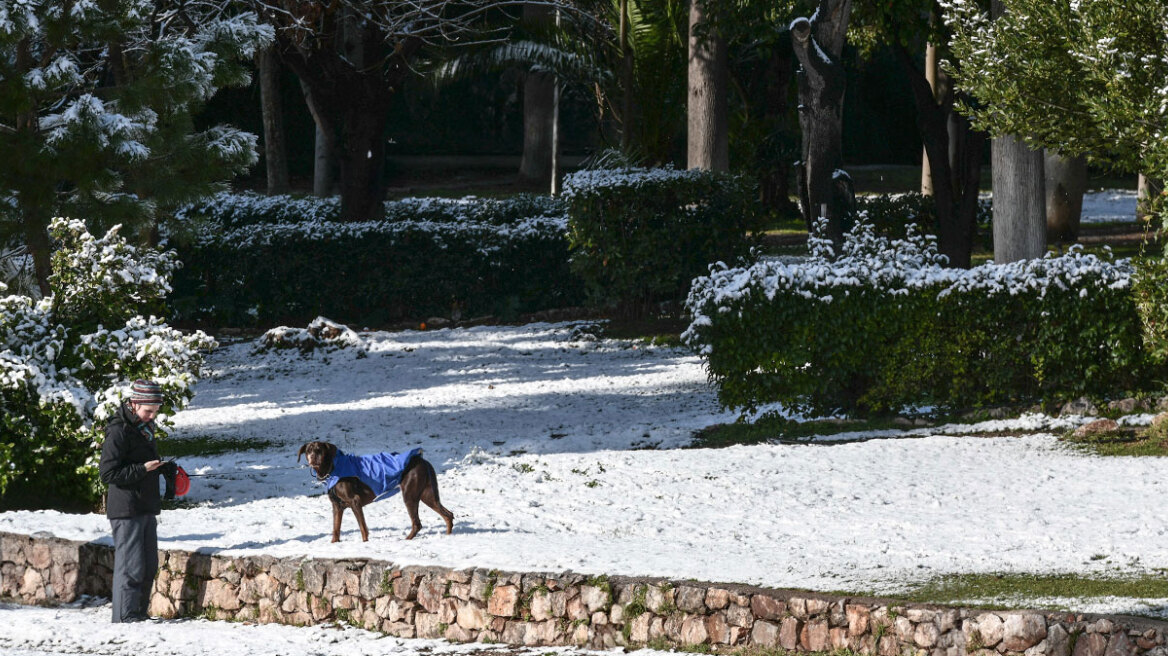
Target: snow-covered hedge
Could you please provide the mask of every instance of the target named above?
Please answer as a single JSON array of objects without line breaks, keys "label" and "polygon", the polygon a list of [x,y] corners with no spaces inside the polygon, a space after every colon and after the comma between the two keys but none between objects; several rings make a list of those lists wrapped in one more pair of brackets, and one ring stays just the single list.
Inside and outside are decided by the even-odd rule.
[{"label": "snow-covered hedge", "polygon": [[510,314],[579,303],[581,286],[567,269],[567,221],[557,200],[526,195],[511,199],[409,199],[386,203],[386,220],[339,223],[339,202],[333,199],[221,194],[201,204],[182,209],[171,238],[187,266],[177,274],[172,302],[180,317],[233,325],[305,322],[322,314],[344,321],[371,324],[432,316]]},{"label": "snow-covered hedge", "polygon": [[1128,260],[1110,261],[1074,249],[1062,256],[961,270],[944,268],[934,240],[910,229],[906,240],[877,237],[871,225],[860,223],[847,237],[838,258],[827,241],[812,240],[812,258],[796,265],[765,260],[747,268],[712,267],[709,275],[695,280],[687,304],[695,319],[682,338],[705,358],[724,406],[751,409],[773,401],[810,413],[898,410],[906,406],[933,405],[952,408],[1119,391],[1138,384],[1147,364],[1130,287],[1133,266]]},{"label": "snow-covered hedge", "polygon": [[161,414],[169,416],[192,398],[191,385],[200,374],[203,352],[215,347],[215,342],[204,333],[182,334],[154,316],[141,316],[170,291],[169,276],[177,265],[174,253],[132,247],[118,235],[117,226],[98,239],[89,234],[81,220],[54,219],[50,230],[58,246],[52,258],[51,295],[39,300],[14,294],[0,300],[0,498],[37,496],[46,501],[67,500],[84,504],[96,500],[98,491],[97,465],[105,420],[113,414],[135,378],[150,378],[162,384],[165,400]]},{"label": "snow-covered hedge", "polygon": [[693,278],[705,272],[709,262],[720,260],[732,261],[748,254],[751,243],[748,233],[756,227],[757,215],[753,190],[737,176],[698,170],[625,168],[580,171],[565,177],[563,195],[568,207],[572,268],[585,282],[591,301],[598,305],[615,306],[628,313],[637,313],[655,301],[682,300]]}]

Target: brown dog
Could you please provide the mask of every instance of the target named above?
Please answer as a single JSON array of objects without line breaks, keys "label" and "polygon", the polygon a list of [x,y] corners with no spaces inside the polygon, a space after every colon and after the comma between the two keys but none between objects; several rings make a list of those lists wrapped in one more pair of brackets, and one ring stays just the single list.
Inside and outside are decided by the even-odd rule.
[{"label": "brown dog", "polygon": [[[405,454],[375,454],[371,456],[351,456],[339,451],[333,443],[313,441],[302,445],[297,455],[297,463],[303,454],[318,481],[330,483],[328,494],[333,507],[333,523],[332,542],[339,542],[342,517],[345,508],[351,509],[357,520],[363,541],[368,541],[368,530],[362,508],[382,496],[392,495],[399,487],[413,527],[405,539],[413,539],[422,526],[418,516],[418,505],[420,500],[444,518],[448,535],[452,532],[453,514],[440,503],[436,473],[432,465],[421,456],[421,448]],[[400,465],[400,484],[396,469]]]}]

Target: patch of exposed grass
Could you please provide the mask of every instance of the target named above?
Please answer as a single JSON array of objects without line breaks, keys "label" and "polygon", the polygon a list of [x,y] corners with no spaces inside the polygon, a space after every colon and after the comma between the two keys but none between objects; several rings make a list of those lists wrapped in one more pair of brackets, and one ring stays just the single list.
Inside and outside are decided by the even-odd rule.
[{"label": "patch of exposed grass", "polygon": [[1168,456],[1168,439],[1162,428],[1157,429],[1137,430],[1122,428],[1116,431],[1076,437],[1074,433],[1068,433],[1059,439],[1079,450],[1102,456],[1126,456],[1131,457]]},{"label": "patch of exposed grass", "polygon": [[692,447],[697,448],[717,448],[742,444],[746,445],[764,443],[774,440],[797,440],[818,435],[833,435],[845,432],[910,428],[894,418],[843,420],[817,420],[800,422],[772,415],[763,415],[753,422],[737,422],[729,424],[717,424],[703,429],[696,434]]},{"label": "patch of exposed grass", "polygon": [[208,456],[253,450],[261,450],[272,446],[276,443],[268,440],[249,438],[215,438],[208,436],[189,437],[163,440],[160,444],[160,450],[163,456],[169,458],[177,458],[195,455],[202,456]]},{"label": "patch of exposed grass", "polygon": [[1106,597],[1149,598],[1168,598],[1168,570],[1155,573],[1132,577],[1103,577],[1095,578],[1070,574],[967,574],[944,576],[927,582],[900,596],[906,600],[925,603],[954,603],[966,600],[983,601],[1052,597],[1065,598],[1097,598]]}]

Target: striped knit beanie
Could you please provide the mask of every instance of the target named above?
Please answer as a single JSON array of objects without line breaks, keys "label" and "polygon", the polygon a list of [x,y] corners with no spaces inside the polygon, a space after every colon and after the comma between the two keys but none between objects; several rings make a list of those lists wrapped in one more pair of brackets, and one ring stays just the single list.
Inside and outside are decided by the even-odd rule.
[{"label": "striped knit beanie", "polygon": [[130,402],[145,405],[162,405],[163,399],[161,387],[155,382],[142,379],[138,379],[132,384]]}]

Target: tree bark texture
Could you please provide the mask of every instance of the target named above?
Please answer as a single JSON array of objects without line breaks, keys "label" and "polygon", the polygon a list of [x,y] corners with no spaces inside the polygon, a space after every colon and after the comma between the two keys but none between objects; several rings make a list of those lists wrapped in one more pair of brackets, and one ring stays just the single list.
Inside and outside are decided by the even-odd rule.
[{"label": "tree bark texture", "polygon": [[992,145],[993,215],[994,261],[998,264],[1041,257],[1045,252],[1046,236],[1044,174],[1044,156],[1042,150],[1032,150],[1022,141],[1011,136],[994,138]]},{"label": "tree bark texture", "polygon": [[842,166],[842,114],[845,86],[845,75],[840,59],[851,9],[851,0],[820,0],[819,6],[812,19],[798,18],[791,23],[792,45],[800,66],[796,75],[799,93],[799,119],[802,132],[802,158],[798,165],[797,177],[803,217],[810,229],[825,207],[828,236],[838,244],[842,242],[843,231],[842,218],[855,199],[849,196],[850,187],[836,182],[844,179],[833,174]]},{"label": "tree bark texture", "polygon": [[326,197],[332,195],[334,191],[334,171],[337,165],[336,146],[336,140],[332,131],[332,124],[327,118],[323,116],[314,99],[310,88],[301,78],[300,83],[306,104],[313,118],[315,128],[314,145],[313,194],[318,197]]},{"label": "tree bark texture", "polygon": [[621,109],[619,118],[621,127],[620,140],[621,150],[628,154],[632,145],[635,107],[634,89],[635,85],[635,61],[630,42],[630,21],[628,7],[629,0],[620,0],[619,7],[619,27],[618,34],[621,57],[621,86],[622,90]]},{"label": "tree bark texture", "polygon": [[341,221],[377,220],[384,216],[384,200],[386,185],[384,178],[385,132],[390,104],[409,73],[408,62],[423,44],[417,39],[407,39],[388,51],[382,34],[369,27],[362,27],[360,21],[352,20],[335,31],[335,48],[303,48],[281,32],[277,32],[277,41],[283,61],[297,74],[308,91],[307,97],[318,125],[333,143],[338,160],[341,200]]},{"label": "tree bark texture", "polygon": [[706,22],[705,0],[691,0],[689,18],[688,98],[687,107],[687,168],[720,171],[729,170],[728,144],[729,140],[728,97],[729,74],[726,42]]},{"label": "tree bark texture", "polygon": [[1152,200],[1161,194],[1165,188],[1164,180],[1149,177],[1141,172],[1138,177],[1137,200],[1137,218],[1140,220],[1147,220],[1151,218]]},{"label": "tree bark texture", "polygon": [[930,179],[937,215],[938,250],[948,258],[949,267],[969,268],[975,236],[981,161],[986,139],[984,133],[974,132],[966,119],[953,111],[954,92],[947,76],[939,72],[933,84],[929,82],[926,74],[917,68],[907,50],[900,46],[895,52],[909,82],[917,112],[917,125],[930,167]]},{"label": "tree bark texture", "polygon": [[1047,150],[1044,159],[1044,175],[1047,239],[1057,243],[1072,243],[1077,241],[1080,229],[1082,203],[1088,180],[1087,162],[1085,156],[1065,157],[1056,152]]},{"label": "tree bark texture", "polygon": [[[529,71],[525,77],[523,85],[524,112],[523,117],[524,139],[519,175],[524,181],[547,183],[552,175],[552,139],[556,97],[555,88],[557,82],[554,75],[545,71]],[[543,5],[529,4],[523,7],[523,21],[532,25],[546,25],[554,23],[554,9]]]},{"label": "tree bark texture", "polygon": [[261,96],[261,109],[264,137],[264,151],[267,181],[267,191],[269,195],[288,193],[290,189],[287,157],[286,140],[280,91],[280,81],[281,67],[278,55],[273,46],[257,51],[257,59]]},{"label": "tree bark texture", "polygon": [[[926,43],[925,76],[933,93],[934,100],[937,100],[937,77],[938,67],[937,46],[932,43]],[[923,147],[922,152],[921,182],[920,193],[924,195],[933,195],[932,172],[927,149]]]}]

